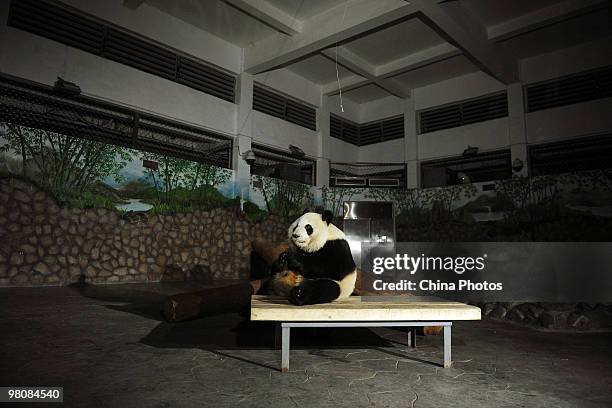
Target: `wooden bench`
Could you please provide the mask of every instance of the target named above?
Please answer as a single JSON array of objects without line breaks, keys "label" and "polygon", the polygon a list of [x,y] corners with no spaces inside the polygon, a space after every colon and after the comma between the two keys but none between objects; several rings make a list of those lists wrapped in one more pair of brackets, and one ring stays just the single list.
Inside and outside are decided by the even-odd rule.
[{"label": "wooden bench", "polygon": [[451,327],[453,321],[470,320],[480,320],[481,312],[478,307],[431,297],[403,296],[365,297],[355,296],[331,303],[305,306],[294,306],[282,297],[254,295],[251,300],[251,321],[272,321],[280,323],[281,337],[282,372],[289,371],[290,331],[291,327],[389,327],[394,326],[409,327],[408,345],[415,348],[415,327],[430,326],[444,326],[444,368],[450,367],[452,363],[451,356]]}]

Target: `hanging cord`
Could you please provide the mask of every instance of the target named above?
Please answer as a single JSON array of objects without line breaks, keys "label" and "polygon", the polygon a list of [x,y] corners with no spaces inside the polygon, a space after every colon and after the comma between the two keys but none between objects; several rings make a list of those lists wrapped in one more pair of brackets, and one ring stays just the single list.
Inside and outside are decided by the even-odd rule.
[{"label": "hanging cord", "polygon": [[[339,77],[338,60],[338,45],[339,47],[338,41],[336,41],[335,50],[335,67],[337,79],[337,81],[339,89],[339,101],[341,112],[345,113],[344,112],[342,96],[342,89]],[[341,21],[340,26],[342,26],[344,22],[348,5],[348,0],[345,2],[343,16]]]}]

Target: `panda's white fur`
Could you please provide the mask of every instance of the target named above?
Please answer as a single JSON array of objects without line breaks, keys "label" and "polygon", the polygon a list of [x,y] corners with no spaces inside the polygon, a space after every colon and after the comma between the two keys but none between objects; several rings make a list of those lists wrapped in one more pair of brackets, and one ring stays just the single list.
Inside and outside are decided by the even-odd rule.
[{"label": "panda's white fur", "polygon": [[[288,230],[288,237],[295,246],[306,252],[315,252],[321,249],[327,241],[342,239],[346,240],[345,234],[333,224],[327,224],[319,213],[308,212],[303,215],[292,223]],[[318,232],[314,237],[310,236],[306,228],[309,225]]]},{"label": "panda's white fur", "polygon": [[[343,231],[338,228],[328,220],[324,220],[324,217],[318,213],[309,212],[304,214],[292,223],[288,230],[288,237],[293,245],[297,248],[307,253],[315,253],[320,250],[330,241],[341,240],[346,241],[346,237]],[[357,275],[355,268],[349,272],[341,280],[333,280],[340,286],[340,294],[337,299],[341,299],[349,297],[353,292],[355,287]],[[348,256],[350,256],[350,249]]]}]

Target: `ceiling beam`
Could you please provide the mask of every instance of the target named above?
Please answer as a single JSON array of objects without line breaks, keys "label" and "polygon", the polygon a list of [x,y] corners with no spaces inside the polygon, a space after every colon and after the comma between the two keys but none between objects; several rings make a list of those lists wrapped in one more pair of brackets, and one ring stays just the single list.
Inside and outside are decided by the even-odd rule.
[{"label": "ceiling beam", "polygon": [[411,0],[411,3],[417,3],[422,14],[422,19],[427,23],[446,40],[461,50],[465,55],[469,59],[482,70],[503,83],[508,84],[516,82],[519,78],[517,62],[494,43],[489,41],[486,29],[466,11],[458,1],[451,1],[440,3],[428,0]]},{"label": "ceiling beam", "polygon": [[445,42],[440,44],[405,56],[377,67],[374,74],[378,77],[389,78],[405,72],[411,71],[455,56],[462,54],[461,50],[451,44]]},{"label": "ceiling beam", "polygon": [[322,94],[327,95],[334,95],[339,93],[341,88],[343,92],[344,92],[361,87],[372,82],[366,78],[362,77],[358,75],[353,75],[339,79],[340,85],[337,80],[331,82],[322,86],[321,88]]},{"label": "ceiling beam", "polygon": [[327,49],[321,52],[324,56],[351,71],[395,96],[402,98],[406,98],[410,96],[409,91],[405,89],[395,81],[387,80],[376,75],[376,67],[358,55],[343,46],[340,46]]},{"label": "ceiling beam", "polygon": [[590,12],[609,5],[609,0],[566,0],[534,11],[489,27],[487,30],[488,38],[496,42],[503,41],[521,34],[582,14]]},{"label": "ceiling beam", "polygon": [[294,35],[299,33],[302,29],[302,22],[292,17],[273,6],[265,0],[223,0],[227,3],[272,27],[282,33],[289,35]]},{"label": "ceiling beam", "polygon": [[307,57],[321,50],[346,41],[366,34],[370,31],[390,23],[410,17],[419,11],[413,4],[402,0],[347,0],[347,2],[315,16],[303,22],[301,33],[288,37],[279,33],[257,42],[246,48],[244,52],[245,60],[245,71],[252,74],[256,74],[281,67]]}]

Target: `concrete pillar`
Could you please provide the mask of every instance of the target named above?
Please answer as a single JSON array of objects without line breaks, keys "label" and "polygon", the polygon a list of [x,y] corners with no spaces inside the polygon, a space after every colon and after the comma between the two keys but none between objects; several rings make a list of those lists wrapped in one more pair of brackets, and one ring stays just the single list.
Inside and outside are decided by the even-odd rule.
[{"label": "concrete pillar", "polygon": [[525,115],[523,92],[522,83],[518,82],[509,85],[507,90],[508,104],[509,143],[511,152],[511,160],[513,163],[516,159],[520,159],[523,163],[523,169],[519,172],[512,172],[517,175],[526,176],[529,174],[528,167],[528,157]]},{"label": "concrete pillar", "polygon": [[237,97],[238,107],[237,111],[236,132],[237,135],[234,140],[232,156],[232,169],[234,170],[236,179],[236,196],[240,197],[242,201],[248,200],[250,196],[250,167],[242,157],[245,152],[251,149],[251,145],[253,129],[253,117],[252,113],[253,91],[253,76],[246,73],[242,73],[238,76]]},{"label": "concrete pillar", "polygon": [[419,181],[419,174],[418,139],[415,106],[413,96],[404,100],[404,151],[405,162],[407,166],[407,188],[417,188],[420,186]]},{"label": "concrete pillar", "polygon": [[329,99],[328,95],[322,95],[320,106],[317,112],[318,138],[319,146],[318,146],[316,180],[315,185],[319,191],[321,187],[329,185],[330,141],[330,122]]}]

